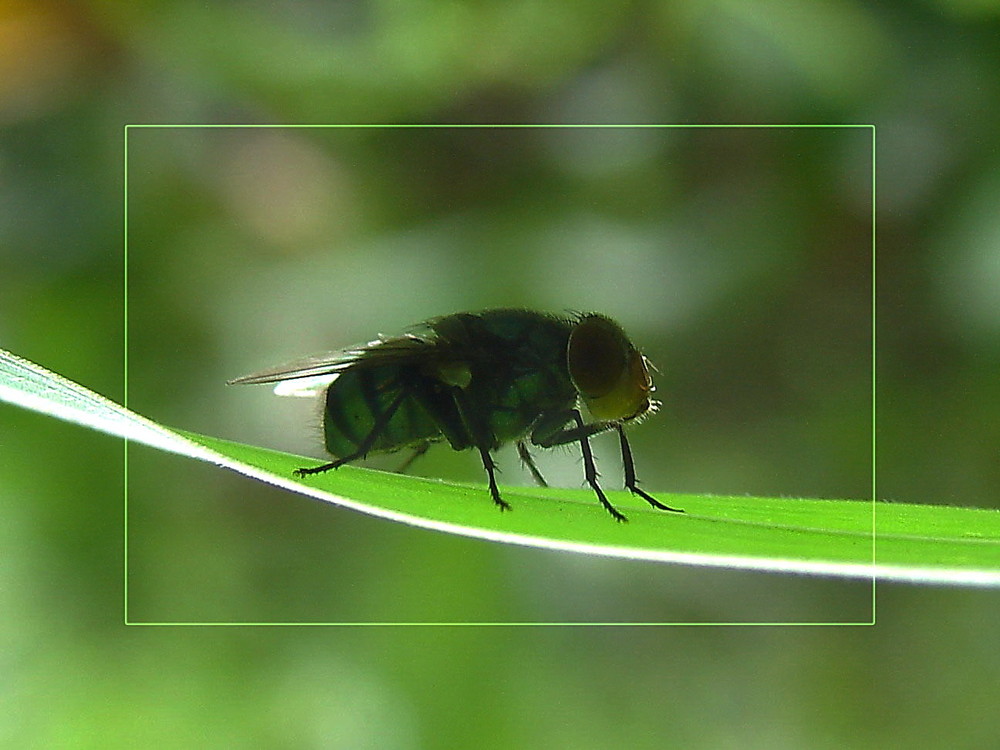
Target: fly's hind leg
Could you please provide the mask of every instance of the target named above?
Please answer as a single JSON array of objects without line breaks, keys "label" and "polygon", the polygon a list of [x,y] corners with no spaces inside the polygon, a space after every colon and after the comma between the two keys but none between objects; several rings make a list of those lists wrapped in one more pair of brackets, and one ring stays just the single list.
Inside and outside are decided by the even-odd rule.
[{"label": "fly's hind leg", "polygon": [[357,454],[330,462],[319,466],[299,468],[294,470],[293,475],[300,478],[309,475],[321,473],[338,468],[343,465],[359,458],[363,457],[363,454]]},{"label": "fly's hind leg", "polygon": [[377,418],[371,430],[360,444],[354,453],[337,459],[331,462],[315,467],[300,468],[293,471],[293,475],[300,478],[309,475],[322,473],[339,467],[358,459],[364,458],[374,445],[406,397],[406,392],[401,392]]},{"label": "fly's hind leg", "polygon": [[542,487],[547,487],[548,485],[535,464],[527,446],[523,440],[516,443],[518,454],[522,462],[529,470],[537,484]]},{"label": "fly's hind leg", "polygon": [[396,473],[405,473],[414,462],[428,451],[431,445],[430,441],[425,441],[417,446],[408,458],[396,469]]}]

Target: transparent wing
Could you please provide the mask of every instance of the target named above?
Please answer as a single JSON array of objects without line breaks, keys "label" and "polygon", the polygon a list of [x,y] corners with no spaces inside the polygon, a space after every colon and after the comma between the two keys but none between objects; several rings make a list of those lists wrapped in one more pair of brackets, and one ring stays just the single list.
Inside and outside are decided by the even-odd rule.
[{"label": "transparent wing", "polygon": [[383,337],[365,344],[304,358],[227,381],[228,385],[276,383],[275,394],[285,396],[311,396],[334,381],[339,374],[352,368],[410,364],[422,361],[435,347],[436,341],[431,338],[414,334],[407,334],[389,338]]}]

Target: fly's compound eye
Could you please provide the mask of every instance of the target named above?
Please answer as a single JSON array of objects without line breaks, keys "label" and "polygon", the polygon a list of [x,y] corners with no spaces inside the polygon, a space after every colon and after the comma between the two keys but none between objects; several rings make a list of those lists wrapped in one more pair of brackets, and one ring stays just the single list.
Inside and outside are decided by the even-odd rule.
[{"label": "fly's compound eye", "polygon": [[626,366],[627,350],[620,333],[610,321],[594,316],[590,316],[583,319],[575,326],[570,335],[567,354],[569,372],[576,388],[585,398],[598,398],[607,394],[615,388]]},{"label": "fly's compound eye", "polygon": [[599,315],[589,315],[582,318],[571,332],[567,353],[567,361],[570,377],[592,415],[601,420],[625,420],[638,416],[649,409],[649,393],[652,387],[651,379],[642,356],[631,343],[621,328],[611,320]]}]

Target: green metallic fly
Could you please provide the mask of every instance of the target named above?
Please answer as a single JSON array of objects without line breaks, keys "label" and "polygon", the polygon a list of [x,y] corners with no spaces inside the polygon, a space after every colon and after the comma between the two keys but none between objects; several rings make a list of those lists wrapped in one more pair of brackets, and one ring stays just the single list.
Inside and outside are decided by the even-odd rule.
[{"label": "green metallic fly", "polygon": [[[366,344],[302,360],[229,381],[233,384],[275,383],[278,395],[309,395],[325,388],[324,431],[327,451],[340,458],[323,465],[295,470],[298,477],[329,471],[376,452],[388,452],[407,447],[416,449],[401,471],[434,442],[446,439],[454,450],[477,448],[487,474],[491,499],[502,511],[511,508],[498,491],[491,452],[514,440],[520,457],[539,485],[546,485],[530,454],[525,439],[541,449],[576,442],[581,446],[586,480],[604,507],[619,522],[628,520],[608,500],[601,488],[588,437],[612,429],[619,434],[626,488],[659,510],[683,512],[666,506],[637,486],[632,455],[623,427],[653,412],[659,404],[650,398],[653,387],[646,360],[615,321],[596,313],[560,316],[519,309],[500,309],[471,313],[459,313],[430,319],[395,337],[381,337]],[[579,408],[582,402],[596,421],[585,423]]]}]

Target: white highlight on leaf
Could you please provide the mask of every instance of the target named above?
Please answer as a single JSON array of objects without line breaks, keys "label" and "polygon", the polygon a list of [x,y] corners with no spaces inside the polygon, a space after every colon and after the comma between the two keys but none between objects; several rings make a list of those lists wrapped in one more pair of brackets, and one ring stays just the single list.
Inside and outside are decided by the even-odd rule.
[{"label": "white highlight on leaf", "polygon": [[255,466],[238,461],[201,445],[35,364],[0,349],[0,400],[166,451],[216,464],[276,486],[374,516],[459,535],[525,546],[620,558],[761,571],[926,583],[1000,587],[1000,570],[870,564],[739,555],[728,555],[604,545],[501,531],[496,529],[464,526],[447,521],[418,517],[347,498],[301,483],[290,476],[280,476]]}]

